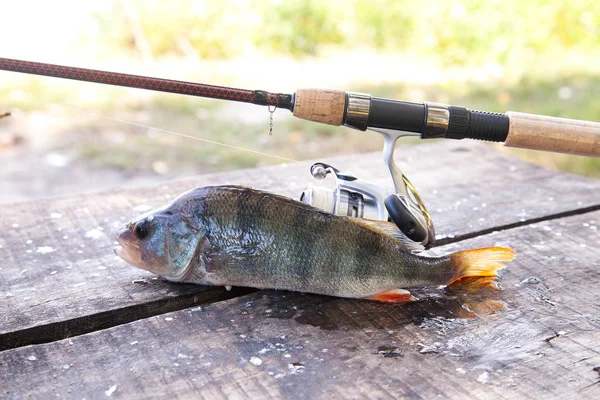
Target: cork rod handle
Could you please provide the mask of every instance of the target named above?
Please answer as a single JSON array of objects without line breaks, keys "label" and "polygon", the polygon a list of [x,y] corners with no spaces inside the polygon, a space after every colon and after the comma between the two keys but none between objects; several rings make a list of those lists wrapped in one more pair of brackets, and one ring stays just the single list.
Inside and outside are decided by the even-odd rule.
[{"label": "cork rod handle", "polygon": [[333,125],[342,125],[345,110],[346,96],[345,92],[340,90],[316,89],[301,89],[296,91],[294,99],[294,104],[293,115],[299,118],[321,123]]},{"label": "cork rod handle", "polygon": [[600,157],[600,123],[594,122],[543,116],[514,112],[510,111],[506,113],[509,119],[509,130],[505,146],[547,151],[588,156]]}]

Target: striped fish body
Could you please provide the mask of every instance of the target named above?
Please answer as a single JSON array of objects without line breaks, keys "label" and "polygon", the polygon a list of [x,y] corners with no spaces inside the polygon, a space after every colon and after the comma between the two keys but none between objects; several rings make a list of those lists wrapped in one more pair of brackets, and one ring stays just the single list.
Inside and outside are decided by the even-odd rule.
[{"label": "striped fish body", "polygon": [[268,193],[245,188],[232,187],[201,188],[190,196],[195,200],[188,203],[192,215],[196,216],[199,225],[206,229],[205,237],[207,241],[195,267],[195,280],[218,284],[284,289],[347,297],[365,297],[390,289],[416,286],[445,284],[451,280],[453,271],[449,267],[450,257],[434,258],[419,257],[406,250],[401,242],[358,224],[354,220],[324,212],[300,202]]},{"label": "striped fish body", "polygon": [[147,253],[146,259],[164,264],[146,268],[141,261],[131,263],[159,274],[170,280],[213,285],[282,289],[344,297],[367,298],[398,289],[419,286],[445,285],[465,275],[465,267],[455,254],[436,258],[420,256],[409,251],[405,244],[396,238],[401,233],[386,222],[368,221],[333,215],[292,199],[244,187],[230,186],[200,187],[184,194],[168,206],[131,223],[117,238],[122,245],[137,239],[130,237],[140,224],[146,224],[146,231],[166,238],[158,240],[146,237],[128,248],[136,247]]}]

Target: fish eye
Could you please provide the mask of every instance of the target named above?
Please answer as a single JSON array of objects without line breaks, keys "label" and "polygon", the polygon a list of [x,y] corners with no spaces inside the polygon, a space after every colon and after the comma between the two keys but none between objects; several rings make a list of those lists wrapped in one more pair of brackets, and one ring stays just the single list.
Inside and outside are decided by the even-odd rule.
[{"label": "fish eye", "polygon": [[149,234],[149,225],[147,220],[142,220],[135,225],[134,229],[134,233],[136,237],[140,240],[142,240],[146,238]]}]

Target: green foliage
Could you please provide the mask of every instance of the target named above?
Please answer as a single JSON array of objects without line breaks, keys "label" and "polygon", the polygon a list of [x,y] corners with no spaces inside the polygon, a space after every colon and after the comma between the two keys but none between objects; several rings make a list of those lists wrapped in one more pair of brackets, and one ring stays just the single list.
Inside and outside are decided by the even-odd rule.
[{"label": "green foliage", "polygon": [[[349,15],[354,21],[352,29],[347,31],[353,32],[354,38],[348,37],[353,41],[355,46],[371,46],[378,49],[395,50],[403,49],[411,47],[411,40],[415,39],[414,34],[419,23],[415,18],[411,8],[415,8],[415,2],[404,0],[393,1],[383,0],[360,0],[355,2],[353,12]],[[351,41],[346,44],[352,46]]]},{"label": "green foliage", "polygon": [[266,9],[264,20],[258,33],[256,45],[260,47],[268,48],[277,52],[299,55],[316,55],[319,47],[325,45],[343,45],[346,39],[341,30],[341,21],[335,10],[335,2],[325,2],[317,0],[297,0],[295,1],[283,1]]},{"label": "green foliage", "polygon": [[132,20],[138,20],[151,50],[154,56],[181,55],[214,58],[234,57],[248,51],[257,50],[295,56],[321,55],[332,47],[342,49],[373,48],[390,52],[434,55],[445,65],[475,65],[487,63],[526,62],[528,58],[541,53],[564,54],[571,51],[595,52],[600,44],[600,2],[585,0],[526,1],[514,0],[479,0],[414,2],[409,0],[277,0],[253,2],[248,0],[222,0],[218,2],[183,0],[172,2],[153,0],[127,2],[120,10],[111,10],[110,14],[97,14],[97,20],[107,43],[136,51],[136,43]]}]

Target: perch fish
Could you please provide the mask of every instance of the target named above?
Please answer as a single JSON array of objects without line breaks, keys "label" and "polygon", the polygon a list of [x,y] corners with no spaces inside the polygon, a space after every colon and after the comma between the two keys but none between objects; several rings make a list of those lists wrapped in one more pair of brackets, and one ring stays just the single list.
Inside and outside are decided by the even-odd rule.
[{"label": "perch fish", "polygon": [[491,283],[501,268],[516,255],[510,248],[489,248],[461,251],[440,257],[427,257],[416,254],[414,244],[391,223],[337,216],[283,196],[239,186],[210,186],[197,188],[183,194],[165,207],[148,213],[128,223],[116,236],[119,245],[115,250],[116,254],[128,263],[173,281],[213,285],[279,289],[353,298],[362,298],[392,302],[414,301],[407,288],[446,285],[466,278],[487,276]]}]

